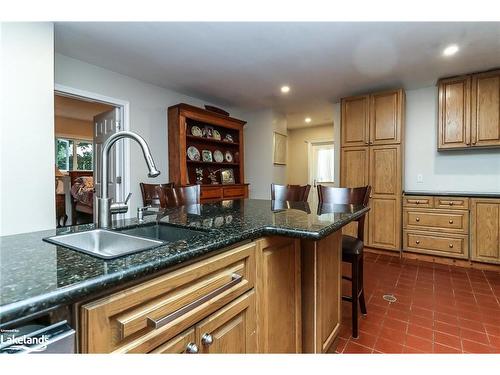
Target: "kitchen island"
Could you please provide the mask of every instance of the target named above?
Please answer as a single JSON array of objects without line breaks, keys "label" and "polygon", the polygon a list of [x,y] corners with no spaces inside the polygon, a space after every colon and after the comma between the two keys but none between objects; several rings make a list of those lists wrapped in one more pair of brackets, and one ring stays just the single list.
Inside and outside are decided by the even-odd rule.
[{"label": "kitchen island", "polygon": [[[140,224],[134,219],[114,222],[114,229],[120,230],[151,225],[168,225],[199,230],[197,236],[163,245],[152,249],[110,260],[105,260],[62,247],[42,242],[42,238],[58,234],[93,229],[91,225],[2,237],[0,248],[0,322],[6,326],[6,322],[39,314],[59,306],[66,306],[71,314],[71,323],[78,331],[78,347],[80,352],[102,352],[155,351],[176,337],[176,342],[193,341],[190,328],[180,323],[182,316],[159,327],[160,316],[172,313],[171,306],[178,306],[178,311],[195,301],[186,291],[211,293],[225,283],[233,282],[232,287],[222,293],[216,303],[205,302],[206,309],[192,316],[192,325],[203,321],[218,309],[231,308],[232,304],[243,298],[247,306],[245,320],[246,339],[243,352],[325,352],[335,337],[340,323],[340,282],[341,228],[367,212],[368,208],[359,206],[329,205],[311,207],[306,203],[277,202],[245,199],[178,208],[147,217],[145,222]],[[110,301],[120,300],[122,294],[127,296],[121,306],[110,308]],[[152,284],[165,286],[165,290],[159,291],[152,288]],[[137,290],[145,291],[143,296],[134,300]],[[99,338],[94,337],[95,332],[103,333]],[[174,294],[181,290],[182,297]]]}]

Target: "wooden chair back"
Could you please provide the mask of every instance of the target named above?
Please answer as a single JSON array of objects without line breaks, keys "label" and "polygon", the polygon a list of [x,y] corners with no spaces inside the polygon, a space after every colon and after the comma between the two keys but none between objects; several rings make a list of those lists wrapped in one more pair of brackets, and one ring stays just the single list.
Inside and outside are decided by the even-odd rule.
[{"label": "wooden chair back", "polygon": [[287,185],[271,184],[271,200],[276,201],[306,202],[308,198],[309,193],[311,186],[309,185],[302,186],[298,185]]},{"label": "wooden chair back", "polygon": [[191,185],[193,186],[175,187],[156,187],[159,196],[160,204],[160,208],[170,208],[183,206],[196,204],[200,204],[200,185]]},{"label": "wooden chair back", "polygon": [[174,186],[174,183],[156,184],[141,183],[140,184],[143,202],[144,206],[160,207],[160,200],[159,195],[155,187],[159,187],[170,188]]},{"label": "wooden chair back", "polygon": [[[319,203],[334,204],[346,204],[367,206],[370,198],[371,186],[352,188],[338,188],[320,185],[317,186]],[[365,214],[356,220],[358,223],[358,238],[363,241],[364,238],[364,232]]]}]

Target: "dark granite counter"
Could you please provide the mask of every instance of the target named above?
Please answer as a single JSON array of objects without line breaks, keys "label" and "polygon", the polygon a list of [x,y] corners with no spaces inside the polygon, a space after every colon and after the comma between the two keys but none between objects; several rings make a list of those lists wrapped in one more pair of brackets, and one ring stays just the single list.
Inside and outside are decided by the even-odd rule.
[{"label": "dark granite counter", "polygon": [[439,191],[405,191],[404,194],[408,196],[441,196],[460,197],[483,198],[500,198],[500,192],[494,193],[496,192],[485,192],[481,193],[477,192],[461,192]]},{"label": "dark granite counter", "polygon": [[[56,306],[70,304],[95,293],[195,259],[209,253],[240,242],[268,235],[277,235],[316,240],[321,239],[369,211],[367,207],[344,205],[325,205],[318,207],[310,207],[305,203],[275,202],[264,200],[251,200],[247,199],[192,206],[171,210],[152,216],[147,216],[144,225],[152,225],[156,223],[200,229],[199,234],[187,241],[172,242],[152,249],[110,260],[105,260],[62,247],[43,242],[41,238],[72,232],[93,229],[93,225],[71,227],[17,235],[0,237],[0,323],[21,317]],[[122,221],[114,222],[114,229],[132,228],[139,226],[135,218]]]}]

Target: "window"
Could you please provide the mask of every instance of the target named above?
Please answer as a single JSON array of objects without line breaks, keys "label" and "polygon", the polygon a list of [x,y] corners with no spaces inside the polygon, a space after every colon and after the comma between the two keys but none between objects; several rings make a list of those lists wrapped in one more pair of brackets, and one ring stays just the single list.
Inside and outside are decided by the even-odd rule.
[{"label": "window", "polygon": [[57,166],[61,171],[82,170],[93,170],[93,144],[91,141],[62,138],[56,138],[56,162]]},{"label": "window", "polygon": [[312,182],[315,186],[318,183],[334,183],[334,146],[333,142],[321,142],[311,144],[312,160]]}]

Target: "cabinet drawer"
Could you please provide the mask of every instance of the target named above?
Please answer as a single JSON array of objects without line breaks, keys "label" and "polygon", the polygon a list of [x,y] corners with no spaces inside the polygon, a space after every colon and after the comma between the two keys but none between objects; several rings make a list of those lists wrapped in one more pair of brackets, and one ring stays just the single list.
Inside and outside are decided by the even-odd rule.
[{"label": "cabinet drawer", "polygon": [[238,197],[245,197],[246,187],[242,186],[238,186],[236,187],[224,187],[223,190],[223,197],[225,198]]},{"label": "cabinet drawer", "polygon": [[430,196],[405,196],[403,199],[403,206],[406,207],[413,207],[432,208],[433,206],[434,198]]},{"label": "cabinet drawer", "polygon": [[435,208],[452,209],[463,209],[467,210],[469,207],[469,199],[467,198],[455,197],[435,197],[434,200],[435,204]]},{"label": "cabinet drawer", "polygon": [[203,199],[218,199],[222,198],[222,188],[220,187],[202,187],[201,189],[200,198]]},{"label": "cabinet drawer", "polygon": [[208,315],[253,287],[255,280],[255,244],[251,243],[187,266],[82,306],[82,351],[90,353],[123,352],[135,352],[146,353],[161,345]]},{"label": "cabinet drawer", "polygon": [[405,209],[404,212],[404,229],[427,229],[440,232],[468,233],[469,229],[469,216],[468,211],[461,211],[429,210]]},{"label": "cabinet drawer", "polygon": [[435,255],[443,255],[458,258],[467,258],[469,253],[468,244],[468,235],[450,235],[437,233],[404,231],[404,249],[417,252]]}]

